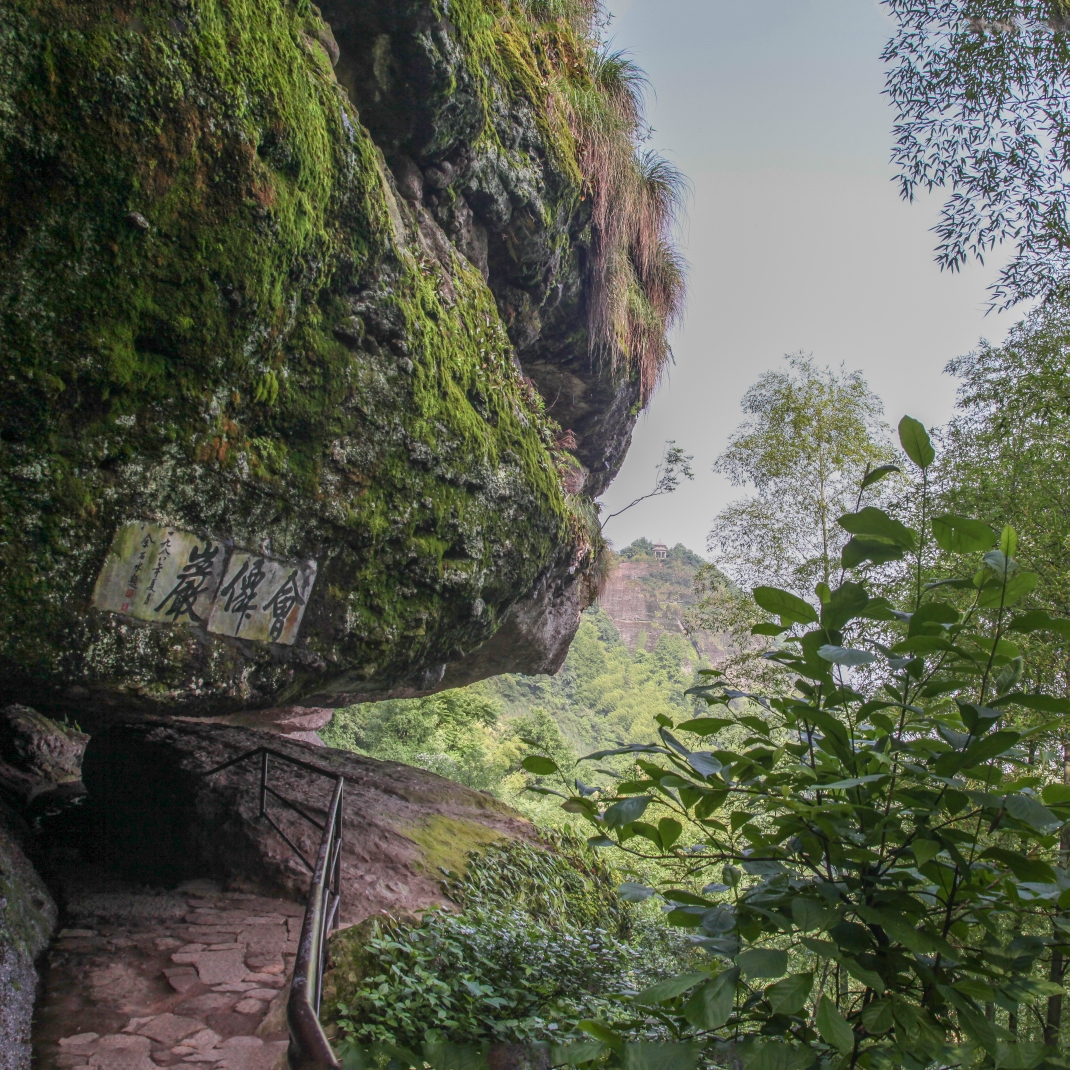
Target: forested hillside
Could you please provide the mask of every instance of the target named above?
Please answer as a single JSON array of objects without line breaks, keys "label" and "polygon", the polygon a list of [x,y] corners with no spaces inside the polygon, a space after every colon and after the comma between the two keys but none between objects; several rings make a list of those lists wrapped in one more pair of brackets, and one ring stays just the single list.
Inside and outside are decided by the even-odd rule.
[{"label": "forested hillside", "polygon": [[[631,645],[622,638],[621,629],[601,603],[586,611],[563,668],[554,676],[505,675],[427,698],[357,705],[339,712],[322,735],[327,743],[421,766],[481,789],[513,796],[523,783],[515,777],[525,747],[520,737],[534,740],[554,754],[567,758],[649,737],[659,714],[677,720],[689,715],[694,703],[683,693],[696,682],[696,671],[710,663],[703,651],[714,645],[704,633],[697,641],[683,631],[683,613],[690,601],[693,576],[704,561],[679,544],[664,563],[655,560],[645,539],[628,546],[620,555],[623,566],[639,566],[640,578],[631,580],[652,618],[649,625],[634,632]],[[610,594],[627,589],[616,572],[608,581]],[[609,598],[609,610],[619,609],[624,599]],[[634,622],[621,620],[624,629]]]}]

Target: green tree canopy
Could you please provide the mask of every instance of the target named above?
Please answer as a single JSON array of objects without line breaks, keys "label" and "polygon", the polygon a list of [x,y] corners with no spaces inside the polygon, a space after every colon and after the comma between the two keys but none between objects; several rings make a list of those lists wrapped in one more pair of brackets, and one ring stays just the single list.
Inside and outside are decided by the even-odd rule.
[{"label": "green tree canopy", "polygon": [[839,567],[839,554],[848,537],[835,523],[838,516],[853,509],[857,485],[867,469],[890,459],[881,401],[869,388],[861,372],[818,367],[810,357],[798,354],[786,357],[790,370],[765,373],[745,394],[741,405],[748,418],[736,431],[713,467],[737,486],[752,486],[755,494],[730,505],[717,515],[709,539],[710,551],[719,552],[718,564],[744,588],[770,583],[808,594],[819,581],[827,584]]},{"label": "green tree canopy", "polygon": [[[998,525],[1013,523],[1022,535],[1023,560],[1040,578],[1026,605],[1058,614],[1070,613],[1070,437],[1070,310],[1054,304],[1037,310],[1011,330],[1003,346],[981,345],[975,352],[949,363],[947,370],[959,378],[958,413],[946,429],[947,448],[940,469],[941,496],[947,512],[981,516]],[[1058,635],[1038,634],[1027,641],[1029,669],[1034,685],[1056,694],[1070,694],[1066,642]]]},{"label": "green tree canopy", "polygon": [[[789,693],[746,695],[715,669],[699,688],[710,710],[680,723],[664,715],[647,741],[588,755],[580,763],[634,760],[634,775],[590,789],[562,769],[559,784],[565,810],[588,818],[592,842],[663,866],[654,886],[628,881],[619,890],[629,901],[660,900],[669,922],[692,932],[708,961],[628,997],[634,1017],[626,1023],[578,1023],[602,1048],[583,1057],[622,1068],[741,1064],[748,1070],[825,1070],[975,1067],[982,1070],[1066,1070],[1062,1034],[1063,969],[1070,930],[1070,847],[1056,835],[1070,824],[1070,786],[1053,782],[1053,762],[1038,759],[1035,743],[1053,731],[1052,723],[1022,731],[1008,713],[1016,709],[1066,717],[1070,702],[1021,688],[1021,637],[1041,629],[1070,636],[1070,620],[1023,607],[1038,578],[1018,561],[1019,535],[1008,525],[999,533],[981,519],[938,513],[924,500],[910,512],[926,524],[912,529],[864,499],[864,478],[855,507],[836,522],[865,543],[845,556],[837,585],[805,600],[789,590],[760,586],[752,593],[760,609],[779,618],[756,633],[778,639],[767,653],[796,677]],[[928,544],[937,543],[963,570],[909,589],[871,564],[912,560],[918,576]],[[937,456],[921,423],[905,417],[899,428],[904,453],[924,473]],[[656,1023],[675,1044],[677,1061],[647,1045],[643,1031]],[[933,485],[924,477],[912,485],[927,500]],[[741,696],[757,704],[743,714],[732,705]]]},{"label": "green tree canopy", "polygon": [[938,226],[937,261],[953,270],[972,257],[980,259],[1000,241],[1013,240],[1018,249],[994,288],[994,300],[1005,305],[1030,296],[1065,297],[1070,293],[1070,236],[1066,211],[1070,149],[1070,7],[1065,0],[882,0],[898,26],[883,55],[890,66],[886,91],[898,113],[893,160],[898,166],[902,196],[912,200],[917,190],[947,189],[949,193]]}]

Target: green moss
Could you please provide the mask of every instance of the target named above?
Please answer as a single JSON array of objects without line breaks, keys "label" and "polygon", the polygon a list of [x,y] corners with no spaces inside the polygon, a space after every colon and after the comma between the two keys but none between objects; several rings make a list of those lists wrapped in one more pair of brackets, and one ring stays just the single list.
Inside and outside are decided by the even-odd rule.
[{"label": "green moss", "polygon": [[463,43],[467,66],[480,92],[485,118],[483,136],[499,144],[492,120],[496,93],[502,89],[514,99],[522,99],[534,105],[535,120],[559,170],[569,179],[577,196],[584,185],[578,159],[578,146],[555,93],[560,84],[574,81],[589,84],[586,67],[588,44],[577,35],[565,12],[545,12],[545,18],[536,18],[530,6],[511,0],[450,0],[448,14]]},{"label": "green moss", "polygon": [[[555,428],[513,366],[509,343],[489,289],[466,261],[432,261],[384,187],[382,158],[338,87],[317,37],[323,30],[308,0],[101,1],[16,0],[0,9],[0,361],[6,389],[0,401],[0,661],[11,689],[34,689],[47,707],[100,688],[143,705],[186,702],[191,678],[209,682],[196,700],[243,705],[260,695],[296,699],[332,671],[349,690],[370,677],[388,681],[473,648],[493,631],[504,608],[571,544],[577,525],[551,450]],[[304,630],[307,654],[291,665],[269,653],[208,644],[187,630],[136,627],[88,610],[95,575],[115,527],[139,515],[321,561],[316,593]],[[395,353],[344,345],[333,332],[361,291],[398,317],[411,375]],[[533,93],[538,34],[518,89]],[[68,699],[55,690],[69,684],[82,689]]]},{"label": "green moss", "polygon": [[473,853],[502,838],[502,834],[480,823],[433,814],[421,819],[419,823],[399,829],[421,849],[424,867],[428,873],[440,879],[444,871],[456,876],[464,874]]}]

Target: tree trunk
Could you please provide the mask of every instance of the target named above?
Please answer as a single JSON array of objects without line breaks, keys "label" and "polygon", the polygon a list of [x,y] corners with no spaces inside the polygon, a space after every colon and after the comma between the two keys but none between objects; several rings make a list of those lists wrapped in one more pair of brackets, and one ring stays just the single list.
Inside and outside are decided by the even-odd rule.
[{"label": "tree trunk", "polygon": [[[1058,1046],[1061,1028],[1062,995],[1053,995],[1048,998],[1046,1019],[1044,1031],[1044,1044],[1053,1047]],[[1065,968],[1063,948],[1057,945],[1052,950],[1050,980],[1061,985]],[[1060,839],[1060,865],[1065,868],[1070,860],[1070,828],[1063,828]],[[1063,784],[1070,784],[1070,744],[1064,744]],[[1052,936],[1061,942],[1063,938],[1061,931],[1056,927]]]}]

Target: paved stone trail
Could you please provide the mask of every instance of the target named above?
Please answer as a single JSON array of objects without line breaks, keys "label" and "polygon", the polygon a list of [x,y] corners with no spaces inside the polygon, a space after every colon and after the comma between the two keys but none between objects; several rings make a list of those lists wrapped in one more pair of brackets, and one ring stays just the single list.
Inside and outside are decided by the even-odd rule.
[{"label": "paved stone trail", "polygon": [[67,927],[59,932],[50,951],[34,1027],[35,1068],[45,1070],[86,1066],[92,1070],[153,1070],[157,1067],[197,1066],[202,1070],[278,1070],[285,1065],[286,1039],[285,1014],[286,985],[293,963],[304,908],[287,900],[223,891],[209,882],[189,882],[170,892],[128,885],[100,869],[82,864],[64,884]]}]

